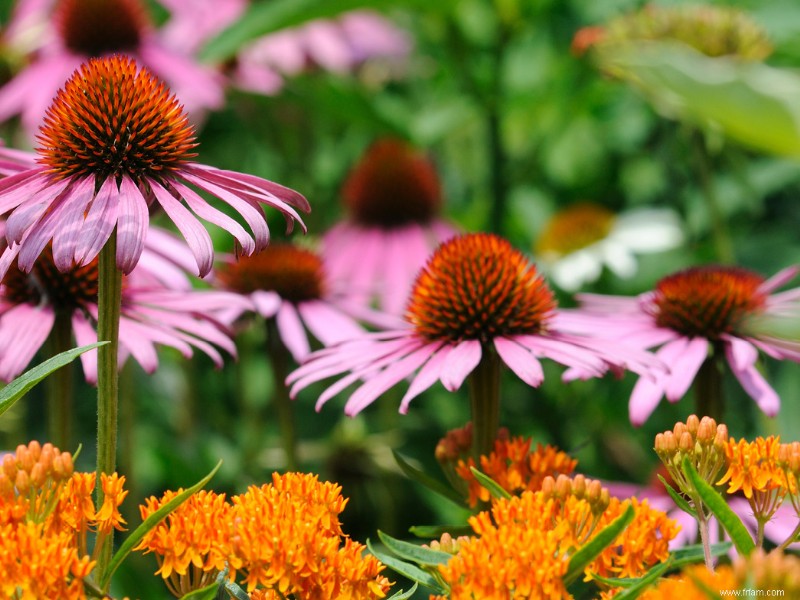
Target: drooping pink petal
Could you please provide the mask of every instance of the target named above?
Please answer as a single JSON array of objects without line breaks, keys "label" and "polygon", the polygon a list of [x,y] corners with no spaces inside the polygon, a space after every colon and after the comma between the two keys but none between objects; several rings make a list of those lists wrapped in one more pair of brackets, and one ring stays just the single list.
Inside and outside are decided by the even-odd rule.
[{"label": "drooping pink petal", "polygon": [[91,262],[98,254],[109,238],[117,222],[120,204],[117,199],[118,191],[114,178],[109,177],[102,184],[85,218],[85,229],[79,238],[75,251],[75,260],[77,264],[85,265]]},{"label": "drooping pink petal", "polygon": [[305,324],[315,337],[327,346],[357,337],[365,331],[351,318],[334,308],[326,302],[318,301],[299,302],[297,308]]},{"label": "drooping pink petal", "polygon": [[278,293],[271,291],[265,291],[260,290],[253,292],[250,296],[255,306],[258,313],[262,316],[266,318],[272,317],[276,315],[283,301]]},{"label": "drooping pink petal", "polygon": [[800,265],[793,265],[783,269],[771,277],[759,286],[758,292],[764,294],[769,294],[796,278],[800,271]]},{"label": "drooping pink petal", "polygon": [[15,196],[20,193],[25,195],[24,200],[35,198],[35,202],[27,202],[12,212],[7,221],[6,234],[8,242],[20,242],[23,236],[33,223],[40,219],[45,212],[65,190],[69,181],[50,182],[46,177],[41,177],[27,185],[21,186],[20,190],[12,194],[4,195],[3,200],[8,201],[10,196]]},{"label": "drooping pink petal", "polygon": [[[635,426],[639,426],[644,423],[656,407],[663,396],[669,377],[685,378],[686,374],[669,372],[656,372],[654,378],[641,376],[635,385],[629,403],[629,414],[631,422]],[[678,338],[659,349],[656,355],[664,364],[671,368],[675,361],[685,350],[688,342],[687,338]],[[693,377],[688,377],[690,384]]]},{"label": "drooping pink petal", "polygon": [[70,197],[65,207],[62,218],[59,219],[59,225],[54,232],[52,244],[54,263],[60,271],[65,272],[73,266],[76,250],[81,236],[85,234],[86,230],[84,221],[86,212],[94,196],[94,182],[92,177],[86,177],[71,185]]},{"label": "drooping pink petal", "polygon": [[526,349],[509,339],[499,337],[494,339],[494,344],[499,356],[508,367],[524,382],[533,387],[537,387],[542,383],[544,376],[541,365],[537,359]]},{"label": "drooping pink petal", "polygon": [[674,403],[681,399],[685,395],[695,378],[700,368],[708,356],[709,342],[704,338],[696,337],[688,340],[686,346],[670,365],[671,376],[666,379],[665,394],[667,400]]},{"label": "drooping pink petal", "polygon": [[482,357],[482,351],[480,342],[476,340],[468,340],[457,343],[449,354],[443,366],[440,379],[445,388],[449,391],[456,391],[462,384],[468,375],[476,368]]},{"label": "drooping pink petal", "polygon": [[[143,250],[149,224],[149,211],[147,202],[135,183],[128,176],[123,176],[119,188],[118,201],[120,205],[116,226],[117,234],[117,248],[116,257],[117,267],[125,274],[130,273],[137,264]],[[90,260],[87,254],[86,260]]]},{"label": "drooping pink petal", "polygon": [[[71,318],[72,328],[78,346],[84,346],[98,342],[96,332],[83,315],[82,311],[74,311]],[[88,383],[96,386],[97,380],[97,350],[94,349],[83,353],[80,357],[85,377]]]},{"label": "drooping pink petal", "polygon": [[49,307],[38,307],[25,303],[12,308],[4,313],[0,318],[0,379],[7,382],[20,375],[46,340],[52,328],[55,318],[55,312]]},{"label": "drooping pink petal", "polygon": [[780,399],[775,391],[758,371],[754,363],[748,365],[743,363],[742,358],[746,352],[741,348],[734,350],[734,345],[749,344],[743,340],[734,337],[725,347],[726,357],[731,367],[733,373],[744,389],[755,401],[759,407],[767,416],[774,417],[778,413],[780,406]]},{"label": "drooping pink petal", "polygon": [[276,316],[276,322],[281,340],[297,362],[300,363],[310,352],[310,348],[308,338],[305,329],[296,309],[290,302],[283,302]]},{"label": "drooping pink petal", "polygon": [[422,367],[417,375],[412,381],[410,387],[402,398],[399,410],[400,414],[406,414],[411,401],[419,395],[431,387],[435,382],[439,380],[442,374],[442,370],[453,347],[449,345],[438,343],[440,344],[431,344],[433,351],[431,358]]}]

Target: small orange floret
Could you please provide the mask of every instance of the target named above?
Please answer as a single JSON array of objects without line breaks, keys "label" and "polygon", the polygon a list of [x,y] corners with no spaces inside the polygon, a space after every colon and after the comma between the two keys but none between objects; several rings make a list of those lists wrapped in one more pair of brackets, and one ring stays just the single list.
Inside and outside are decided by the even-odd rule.
[{"label": "small orange floret", "polygon": [[554,295],[534,266],[523,253],[513,248],[507,240],[493,234],[479,233],[462,235],[445,242],[438,247],[418,276],[407,307],[406,318],[415,328],[419,335],[430,341],[455,342],[466,340],[490,341],[496,337],[518,334],[534,334],[544,329],[556,306]]},{"label": "small orange floret", "polygon": [[738,442],[731,437],[725,449],[728,469],[717,484],[728,483],[727,493],[732,494],[741,490],[749,500],[753,497],[754,492],[769,492],[780,487],[783,479],[781,471],[778,465],[778,453],[781,441],[773,435],[766,438],[759,437],[751,443],[742,438]]}]

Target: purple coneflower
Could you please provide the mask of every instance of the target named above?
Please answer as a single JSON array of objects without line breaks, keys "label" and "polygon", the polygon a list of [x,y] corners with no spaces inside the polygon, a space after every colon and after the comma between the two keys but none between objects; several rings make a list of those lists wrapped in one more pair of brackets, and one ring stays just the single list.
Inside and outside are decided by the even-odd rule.
[{"label": "purple coneflower", "polygon": [[[209,273],[214,258],[211,238],[197,216],[228,230],[236,239],[245,255],[266,247],[270,236],[260,203],[282,211],[290,229],[295,219],[302,223],[295,209],[308,210],[308,204],[302,195],[265,179],[190,162],[195,146],[192,129],[176,98],[152,75],[129,58],[117,56],[92,60],[75,72],[55,98],[39,134],[39,165],[0,180],[0,214],[12,211],[7,221],[8,248],[0,259],[0,277],[16,258],[20,270],[27,272],[50,241],[56,267],[62,270],[92,262],[116,228],[117,238],[116,264],[123,273],[130,273],[141,255],[152,205],[159,205],[187,240],[201,276]],[[252,230],[252,236],[236,220],[210,205],[193,187],[216,197],[238,212]]]},{"label": "purple coneflower", "polygon": [[470,375],[475,450],[490,449],[498,429],[500,364],[504,363],[527,384],[538,388],[544,377],[539,358],[548,358],[577,370],[585,377],[601,376],[610,368],[627,368],[642,373],[654,369],[658,362],[644,352],[627,350],[622,344],[562,333],[554,295],[531,262],[505,240],[495,235],[479,233],[459,236],[444,243],[436,250],[418,276],[406,308],[406,327],[392,331],[365,334],[359,338],[316,352],[288,378],[293,394],[312,383],[333,376],[347,374],[327,389],[316,402],[318,409],[331,397],[362,378],[366,380],[350,397],[345,408],[346,415],[355,415],[404,378],[414,377],[401,402],[400,411],[405,414],[412,399],[439,381],[450,391],[456,391]]},{"label": "purple coneflower", "polygon": [[394,315],[401,315],[415,277],[434,248],[441,242],[455,235],[456,229],[438,217],[442,201],[442,191],[434,166],[426,157],[401,140],[384,139],[373,143],[349,175],[341,192],[349,217],[324,235],[321,252],[331,280],[346,287],[350,298],[365,305],[376,303],[379,309]]},{"label": "purple coneflower", "polygon": [[[185,357],[191,356],[194,348],[202,350],[220,367],[223,360],[215,345],[235,356],[235,347],[228,332],[214,316],[217,311],[239,305],[246,307],[248,302],[236,294],[213,291],[195,291],[186,288],[187,278],[180,276],[180,264],[171,263],[168,257],[181,245],[184,253],[188,249],[165,232],[151,227],[140,265],[123,279],[120,327],[120,366],[131,355],[149,374],[159,366],[155,345],[177,348]],[[56,268],[51,249],[48,245],[31,270],[25,273],[12,264],[0,288],[0,379],[8,381],[19,375],[51,334],[58,318],[65,324],[79,346],[96,342],[98,275],[97,258],[84,266],[75,266],[63,272]],[[96,350],[81,355],[86,379],[94,384],[97,376]]]},{"label": "purple coneflower", "polygon": [[56,92],[68,77],[83,63],[92,58],[114,54],[124,54],[134,58],[167,83],[190,113],[221,107],[224,99],[221,78],[212,70],[197,63],[188,56],[168,48],[161,39],[149,16],[143,0],[19,0],[6,34],[15,48],[21,48],[31,54],[29,64],[0,90],[0,122],[21,113],[23,124],[32,137],[36,132],[44,114]]},{"label": "purple coneflower", "polygon": [[[782,317],[800,314],[800,288],[778,293],[773,292],[793,279],[800,270],[794,266],[783,270],[768,280],[746,269],[722,266],[702,266],[688,269],[660,279],[654,290],[633,298],[585,294],[579,295],[584,313],[595,313],[590,316],[575,316],[573,324],[584,321],[576,330],[605,338],[617,339],[643,349],[658,348],[656,355],[669,369],[649,378],[641,377],[632,391],[629,408],[631,422],[636,425],[643,424],[664,396],[671,402],[677,402],[688,390],[700,373],[703,382],[714,381],[698,390],[698,402],[713,402],[719,390],[720,361],[725,361],[744,389],[768,416],[776,415],[781,405],[777,394],[757,369],[759,350],[774,358],[800,362],[800,342],[760,330],[756,321],[766,317]],[[698,407],[698,414],[709,414],[708,410],[719,411],[719,406]]]},{"label": "purple coneflower", "polygon": [[[261,252],[223,265],[217,271],[217,276],[224,288],[247,296],[252,302],[252,310],[268,319],[274,319],[277,333],[281,341],[297,362],[302,362],[310,352],[309,332],[326,346],[359,336],[365,332],[352,314],[337,303],[326,277],[321,259],[315,252],[289,244],[273,244]],[[233,321],[245,311],[240,306],[226,312],[223,321]]]}]

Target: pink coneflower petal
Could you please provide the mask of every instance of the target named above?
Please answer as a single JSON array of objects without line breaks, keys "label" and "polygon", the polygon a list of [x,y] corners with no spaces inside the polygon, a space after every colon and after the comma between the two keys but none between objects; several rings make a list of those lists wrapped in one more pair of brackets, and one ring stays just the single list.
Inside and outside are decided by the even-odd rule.
[{"label": "pink coneflower petal", "polygon": [[[798,273],[800,273],[800,266],[794,265],[783,269],[761,284],[758,290],[761,293],[768,294],[785,285],[797,277]],[[780,294],[777,295],[779,298]]]},{"label": "pink coneflower petal", "polygon": [[[49,335],[55,321],[55,313],[47,307],[40,308],[25,304],[13,307],[0,316],[0,348],[5,349],[0,356],[0,380],[9,381],[18,375],[33,358],[37,351],[44,343]],[[14,350],[9,352],[10,347]]]},{"label": "pink coneflower petal", "polygon": [[460,388],[466,378],[477,366],[481,359],[482,355],[481,343],[476,340],[467,340],[457,344],[449,354],[442,369],[442,373],[440,379],[444,387],[449,391],[454,391]]},{"label": "pink coneflower petal", "polygon": [[532,355],[530,351],[511,340],[500,338],[494,339],[494,345],[500,357],[507,366],[524,382],[533,387],[538,387],[542,382],[544,378],[544,374],[540,362]]},{"label": "pink coneflower petal", "polygon": [[282,340],[297,362],[301,362],[310,352],[310,346],[301,321],[296,309],[289,303],[283,302],[277,314],[276,319],[277,324]]},{"label": "pink coneflower petal", "polygon": [[92,260],[86,258],[97,256],[109,238],[118,220],[120,205],[117,201],[117,186],[113,179],[107,179],[101,186],[85,218],[84,231],[80,237],[75,252],[75,262],[80,265],[88,264]]},{"label": "pink coneflower petal", "polygon": [[82,226],[85,220],[85,216],[94,196],[94,183],[90,178],[86,178],[70,189],[70,200],[65,204],[63,215],[58,219],[59,223],[52,236],[52,245],[54,261],[57,268],[62,271],[69,269],[73,263],[73,258],[76,253],[80,238],[84,231]]},{"label": "pink coneflower petal", "polygon": [[703,338],[693,338],[688,340],[681,352],[670,365],[672,375],[666,380],[665,395],[668,401],[676,402],[682,398],[689,389],[700,368],[708,356],[709,342]]},{"label": "pink coneflower petal", "polygon": [[[118,201],[120,205],[116,226],[117,234],[117,248],[116,259],[118,268],[124,273],[130,273],[138,261],[143,250],[149,224],[149,212],[146,200],[142,195],[137,186],[128,177],[123,177],[120,184]],[[87,258],[95,258],[87,254]]]},{"label": "pink coneflower petal", "polygon": [[311,333],[326,346],[332,345],[359,336],[364,330],[352,320],[341,312],[322,302],[314,301],[300,303],[297,308],[303,320]]},{"label": "pink coneflower petal", "polygon": [[[12,208],[33,196],[36,198],[36,202],[18,208],[6,221],[6,236],[8,241],[19,243],[25,233],[46,211],[51,204],[64,193],[68,186],[69,182],[63,181],[43,186],[41,180],[34,179],[16,189],[3,198],[10,203],[13,202]],[[6,178],[4,183],[13,178]]]},{"label": "pink coneflower petal", "polygon": [[[772,417],[778,413],[780,406],[780,400],[777,394],[758,371],[755,366],[757,354],[748,342],[732,338],[730,343],[725,345],[725,353],[733,373],[744,389],[753,399],[765,414]],[[747,348],[753,349],[752,353]],[[752,361],[748,360],[752,356]]]},{"label": "pink coneflower petal", "polygon": [[402,414],[406,414],[411,401],[419,395],[428,389],[437,381],[441,378],[445,364],[453,347],[449,345],[432,345],[431,347],[434,353],[430,359],[426,362],[412,382],[401,401],[399,412]]},{"label": "pink coneflower petal", "polygon": [[[79,311],[74,311],[71,320],[73,333],[78,346],[88,345],[97,342],[97,335],[95,330]],[[82,354],[80,357],[85,379],[91,384],[97,384],[97,350],[91,350]]]},{"label": "pink coneflower petal", "polygon": [[279,295],[277,293],[268,291],[255,291],[251,296],[258,313],[265,317],[270,317],[276,315],[282,302]]}]

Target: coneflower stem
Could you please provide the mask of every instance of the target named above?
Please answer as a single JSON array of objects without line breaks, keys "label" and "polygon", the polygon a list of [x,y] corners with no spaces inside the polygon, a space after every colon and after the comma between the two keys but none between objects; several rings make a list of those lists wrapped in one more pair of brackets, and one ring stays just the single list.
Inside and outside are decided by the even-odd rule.
[{"label": "coneflower stem", "polygon": [[482,357],[478,365],[469,377],[468,383],[471,411],[472,433],[472,451],[476,466],[480,465],[480,456],[490,454],[493,449],[499,426],[500,400],[500,360],[492,347],[484,347]]},{"label": "coneflower stem", "polygon": [[[46,380],[48,436],[51,443],[65,451],[71,451],[71,438],[73,414],[73,382],[71,365],[67,365],[53,372]],[[53,357],[72,348],[71,325],[70,313],[57,310],[53,327],[47,342],[47,351],[48,357]]]},{"label": "coneflower stem", "polygon": [[724,411],[724,403],[722,379],[722,366],[717,356],[719,352],[715,349],[713,354],[707,358],[701,366],[693,384],[695,397],[696,414],[701,417],[706,416],[713,418],[718,422],[722,422]]},{"label": "coneflower stem", "polygon": [[281,439],[285,455],[287,471],[295,471],[298,465],[297,454],[296,430],[293,405],[285,381],[288,374],[288,366],[290,358],[289,352],[281,340],[274,317],[266,320],[267,328],[267,338],[266,343],[274,380],[274,387],[272,396],[279,423]]},{"label": "coneflower stem", "polygon": [[[97,509],[99,510],[103,502],[103,493],[101,483],[101,474],[112,474],[116,467],[118,412],[118,364],[119,324],[121,305],[122,272],[116,266],[117,233],[116,228],[99,254],[98,295],[98,340],[110,342],[97,350],[98,416],[97,441],[97,477],[96,481]],[[103,541],[103,548],[97,554],[97,565],[96,570],[101,580],[110,561],[113,539],[113,530]]]},{"label": "coneflower stem", "polygon": [[735,263],[734,247],[727,224],[721,210],[719,201],[714,184],[711,162],[703,135],[700,131],[694,131],[692,135],[692,141],[694,145],[700,185],[706,205],[711,226],[712,234],[717,260],[724,264],[731,264]]}]

